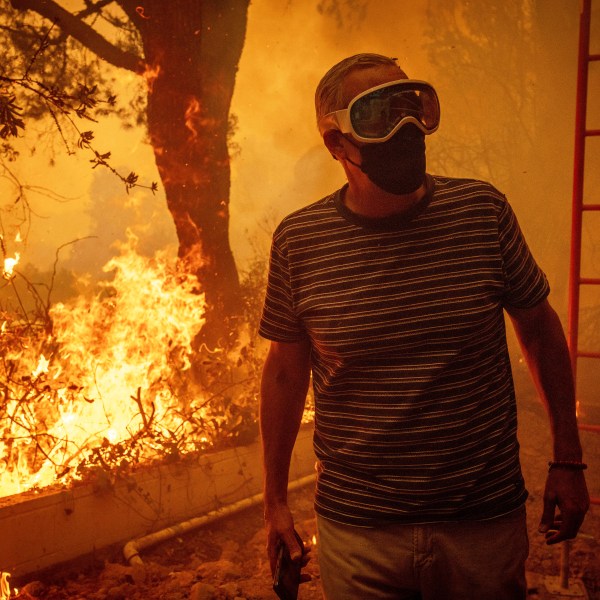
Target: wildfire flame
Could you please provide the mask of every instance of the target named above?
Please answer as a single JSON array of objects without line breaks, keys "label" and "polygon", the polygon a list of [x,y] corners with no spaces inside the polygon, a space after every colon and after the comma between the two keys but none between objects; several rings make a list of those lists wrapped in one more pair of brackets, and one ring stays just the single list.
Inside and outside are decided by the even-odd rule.
[{"label": "wildfire flame", "polygon": [[38,365],[32,373],[33,378],[38,378],[42,374],[48,372],[49,361],[45,358],[43,354],[42,354],[39,359]]},{"label": "wildfire flame", "polygon": [[[202,397],[197,398],[182,384],[181,373],[190,368],[193,340],[204,324],[205,297],[198,293],[196,278],[178,270],[163,253],[151,259],[140,257],[135,250],[136,239],[132,235],[119,254],[105,266],[105,271],[112,273],[112,281],[103,285],[101,293],[91,298],[83,296],[51,308],[52,334],[41,336],[37,343],[15,335],[3,323],[5,355],[0,361],[7,383],[0,391],[0,430],[4,433],[0,443],[0,497],[56,482],[57,473],[73,472],[88,449],[100,446],[106,447],[140,435],[152,421],[153,435],[168,439],[174,430],[190,436],[190,449],[194,448],[192,425],[182,414],[183,404],[201,420],[206,402]],[[24,398],[36,400],[25,406]],[[29,386],[26,393],[21,392],[25,383]]]},{"label": "wildfire flame", "polygon": [[10,574],[5,572],[0,572],[0,600],[9,600],[11,593],[10,586],[8,582],[9,578],[10,578]]},{"label": "wildfire flame", "polygon": [[3,278],[9,280],[14,276],[14,268],[18,263],[20,259],[20,255],[17,251],[13,258],[5,258],[4,261],[3,274],[2,272]]},{"label": "wildfire flame", "polygon": [[201,105],[199,101],[196,97],[192,97],[189,102],[185,114],[185,127],[191,132],[190,141],[191,143],[198,139],[199,131],[199,122],[201,109]]},{"label": "wildfire flame", "polygon": [[149,91],[152,91],[153,86],[161,71],[161,68],[159,64],[152,66],[150,64],[146,64],[143,76],[147,83]]}]

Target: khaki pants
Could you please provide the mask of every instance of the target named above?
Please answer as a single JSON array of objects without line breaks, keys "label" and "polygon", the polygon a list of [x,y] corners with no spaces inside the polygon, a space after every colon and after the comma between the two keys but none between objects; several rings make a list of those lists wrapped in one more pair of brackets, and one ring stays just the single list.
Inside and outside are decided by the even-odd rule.
[{"label": "khaki pants", "polygon": [[529,550],[527,534],[525,507],[494,520],[441,523],[414,526],[396,524],[375,528],[362,528],[339,524],[318,516],[318,553],[324,595],[327,600],[524,600],[526,596],[525,563]]}]

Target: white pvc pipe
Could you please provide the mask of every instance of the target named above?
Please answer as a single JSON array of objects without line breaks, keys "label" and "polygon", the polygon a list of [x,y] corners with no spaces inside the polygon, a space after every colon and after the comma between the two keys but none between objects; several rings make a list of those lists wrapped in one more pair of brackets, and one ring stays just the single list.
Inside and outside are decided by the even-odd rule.
[{"label": "white pvc pipe", "polygon": [[[213,522],[221,518],[228,516],[259,503],[263,498],[263,494],[259,493],[253,496],[245,498],[232,504],[217,509],[200,516],[184,521],[161,530],[130,541],[123,547],[123,555],[130,565],[144,565],[139,553],[144,549]],[[292,481],[288,486],[289,490],[297,489],[315,481],[316,473]]]}]

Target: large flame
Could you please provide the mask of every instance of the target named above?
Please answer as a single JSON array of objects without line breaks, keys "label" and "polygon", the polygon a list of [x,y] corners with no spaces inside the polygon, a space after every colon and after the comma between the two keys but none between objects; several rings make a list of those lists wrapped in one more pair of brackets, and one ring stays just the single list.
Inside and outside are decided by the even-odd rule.
[{"label": "large flame", "polygon": [[152,424],[154,434],[168,438],[172,432],[192,427],[182,414],[182,405],[200,415],[204,402],[203,398],[186,397],[180,374],[189,369],[193,340],[204,323],[204,298],[198,291],[195,277],[178,271],[167,257],[159,254],[152,259],[143,258],[135,252],[135,240],[132,236],[119,255],[105,266],[105,271],[112,273],[112,280],[102,286],[101,293],[91,298],[81,296],[66,304],[57,304],[50,309],[52,325],[50,333],[37,332],[37,343],[31,336],[26,340],[18,324],[1,328],[0,341],[7,350],[0,363],[6,383],[0,391],[0,497],[56,482],[57,474],[72,473],[90,448],[113,444],[139,435]]}]

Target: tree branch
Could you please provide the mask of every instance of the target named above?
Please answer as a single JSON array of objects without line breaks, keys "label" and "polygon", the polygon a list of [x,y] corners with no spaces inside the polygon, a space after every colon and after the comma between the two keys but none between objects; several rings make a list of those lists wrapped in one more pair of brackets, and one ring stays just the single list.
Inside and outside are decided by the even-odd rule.
[{"label": "tree branch", "polygon": [[32,10],[47,19],[58,24],[63,31],[77,40],[93,52],[100,58],[117,67],[129,70],[139,74],[143,73],[145,68],[143,59],[131,53],[125,52],[109,42],[91,27],[52,0],[10,0],[13,7],[18,10]]}]

